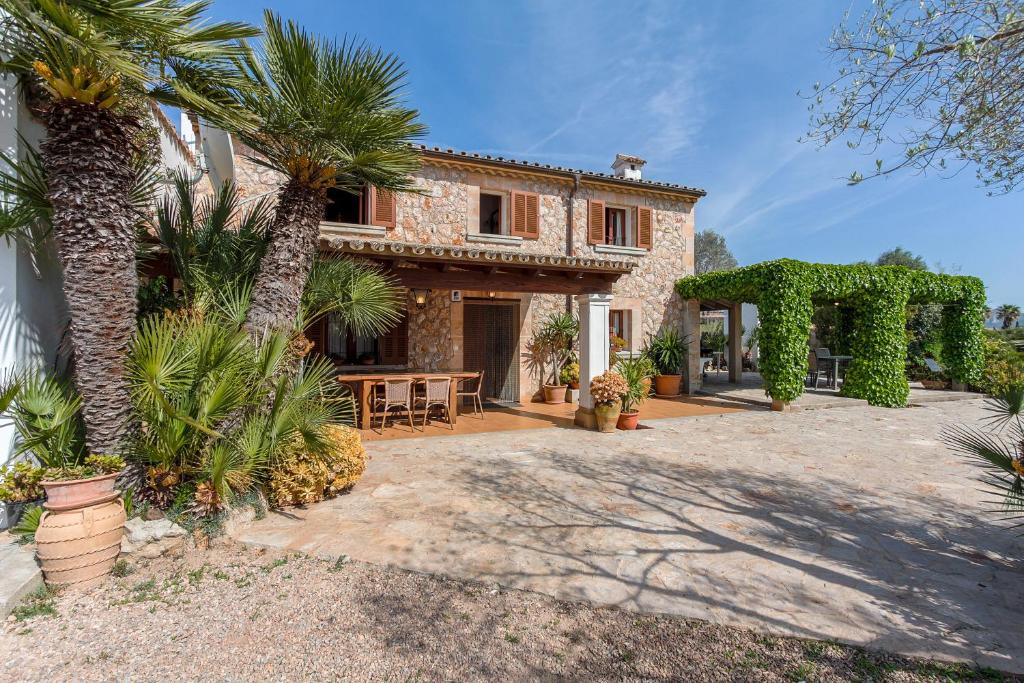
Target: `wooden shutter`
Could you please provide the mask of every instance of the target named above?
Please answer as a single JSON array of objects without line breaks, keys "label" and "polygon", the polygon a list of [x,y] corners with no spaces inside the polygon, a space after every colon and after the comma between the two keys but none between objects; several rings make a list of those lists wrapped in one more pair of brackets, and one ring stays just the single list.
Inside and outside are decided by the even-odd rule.
[{"label": "wooden shutter", "polygon": [[510,198],[511,211],[510,220],[510,234],[528,239],[537,239],[539,235],[539,195],[535,193],[521,192],[512,192]]},{"label": "wooden shutter", "polygon": [[591,199],[588,203],[588,228],[587,232],[589,244],[604,244],[606,240],[605,233],[605,205],[604,201],[596,200]]},{"label": "wooden shutter", "polygon": [[378,344],[380,354],[379,365],[407,365],[409,348],[408,339],[408,317],[404,315],[394,328],[379,338]]},{"label": "wooden shutter", "polygon": [[636,246],[650,250],[652,247],[653,234],[652,215],[652,209],[648,207],[637,207],[637,237]]},{"label": "wooden shutter", "polygon": [[369,189],[369,221],[370,225],[391,228],[396,228],[396,198],[394,193],[378,190],[371,186]]}]

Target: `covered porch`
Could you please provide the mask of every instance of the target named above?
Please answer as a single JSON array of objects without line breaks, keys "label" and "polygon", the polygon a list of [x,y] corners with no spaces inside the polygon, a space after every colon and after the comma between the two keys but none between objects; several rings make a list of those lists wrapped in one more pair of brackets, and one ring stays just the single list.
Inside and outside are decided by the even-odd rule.
[{"label": "covered porch", "polygon": [[[322,251],[362,258],[380,265],[406,292],[404,319],[394,331],[376,340],[341,340],[329,322],[308,334],[316,345],[335,360],[340,378],[357,373],[453,373],[466,372],[483,373],[483,400],[511,411],[528,405],[532,411],[543,380],[531,343],[538,325],[551,314],[570,311],[580,318],[579,354],[580,390],[578,405],[571,406],[576,420],[585,426],[593,415],[588,380],[609,368],[609,315],[615,281],[632,271],[632,260],[583,258],[461,245],[429,245],[324,234],[321,240]],[[549,426],[552,417],[541,412],[527,418]],[[472,418],[453,414],[457,428]]]}]

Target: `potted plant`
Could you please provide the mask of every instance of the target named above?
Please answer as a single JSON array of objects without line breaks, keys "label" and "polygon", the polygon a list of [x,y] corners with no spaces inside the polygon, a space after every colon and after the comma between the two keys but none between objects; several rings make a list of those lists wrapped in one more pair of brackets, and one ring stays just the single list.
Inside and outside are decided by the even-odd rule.
[{"label": "potted plant", "polygon": [[660,397],[673,397],[679,394],[682,376],[681,370],[688,346],[688,339],[671,329],[667,329],[649,338],[643,353],[650,360],[654,367],[654,376],[655,394]]},{"label": "potted plant", "polygon": [[43,497],[43,490],[40,484],[46,470],[26,461],[19,461],[10,466],[6,466],[0,469],[0,531],[8,529],[17,525],[27,507],[40,503]]},{"label": "potted plant", "polygon": [[628,385],[621,375],[613,370],[609,370],[593,379],[590,384],[590,392],[595,404],[594,408],[598,431],[608,433],[615,431],[622,406],[622,398],[628,391]]},{"label": "potted plant", "polygon": [[0,389],[4,401],[0,408],[11,418],[18,433],[17,454],[30,454],[44,471],[37,482],[47,497],[35,536],[36,551],[46,581],[49,585],[86,587],[102,581],[110,572],[119,553],[125,521],[125,510],[119,494],[114,488],[115,480],[126,464],[119,456],[86,455],[80,398],[64,383],[43,374],[23,376],[7,382]]},{"label": "potted plant", "polygon": [[623,430],[636,430],[638,423],[639,405],[647,400],[651,386],[651,378],[655,372],[652,362],[645,356],[641,355],[633,358],[621,359],[614,368],[623,379],[628,387],[621,399],[621,411],[617,421],[617,428]]},{"label": "potted plant", "polygon": [[101,455],[89,455],[82,464],[72,464],[46,469],[44,477],[40,483],[46,494],[46,510],[60,512],[79,509],[112,501],[119,497],[119,492],[114,489],[115,481],[125,467],[125,461],[119,456]]},{"label": "potted plant", "polygon": [[536,340],[542,359],[542,376],[544,364],[550,364],[551,369],[550,382],[543,385],[544,403],[555,404],[565,402],[566,384],[562,383],[562,371],[572,357],[573,349],[579,330],[579,324],[575,317],[568,313],[552,314],[545,322]]},{"label": "potted plant", "polygon": [[563,369],[561,375],[561,382],[568,385],[568,392],[570,403],[578,403],[579,391],[580,368],[578,362],[572,361],[567,364]]},{"label": "potted plant", "polygon": [[628,346],[628,342],[623,338],[610,332],[609,339],[609,344],[610,356],[613,358],[620,352],[624,350]]}]

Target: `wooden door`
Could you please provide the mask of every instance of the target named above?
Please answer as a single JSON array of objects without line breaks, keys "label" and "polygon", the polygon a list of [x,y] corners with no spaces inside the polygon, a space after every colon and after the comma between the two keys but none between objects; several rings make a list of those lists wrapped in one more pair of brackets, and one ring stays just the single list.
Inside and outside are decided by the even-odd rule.
[{"label": "wooden door", "polygon": [[483,397],[500,402],[515,403],[519,402],[519,301],[482,301],[466,300],[464,304],[464,367],[466,371],[484,372]]}]

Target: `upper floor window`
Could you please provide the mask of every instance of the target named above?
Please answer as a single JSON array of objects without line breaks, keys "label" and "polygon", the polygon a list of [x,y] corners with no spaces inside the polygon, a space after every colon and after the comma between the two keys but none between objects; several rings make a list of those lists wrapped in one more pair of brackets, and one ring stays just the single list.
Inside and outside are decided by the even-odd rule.
[{"label": "upper floor window", "polygon": [[333,223],[356,225],[369,225],[394,229],[396,225],[396,202],[395,195],[389,192],[381,191],[371,186],[366,186],[359,193],[355,193],[336,188],[328,189],[323,221]]},{"label": "upper floor window", "polygon": [[508,235],[508,229],[504,219],[504,196],[500,194],[481,191],[479,205],[479,233],[490,235]]},{"label": "upper floor window", "polygon": [[368,190],[364,188],[362,192],[356,194],[336,188],[329,188],[327,192],[327,201],[323,220],[329,222],[361,225],[366,224],[366,211]]},{"label": "upper floor window", "polygon": [[605,244],[617,246],[634,246],[635,242],[633,232],[633,228],[630,214],[625,208],[606,206],[605,211]]},{"label": "upper floor window", "polygon": [[593,245],[603,245],[651,249],[653,237],[653,212],[650,207],[636,206],[608,205],[604,200],[590,200],[588,204],[588,242]]}]

